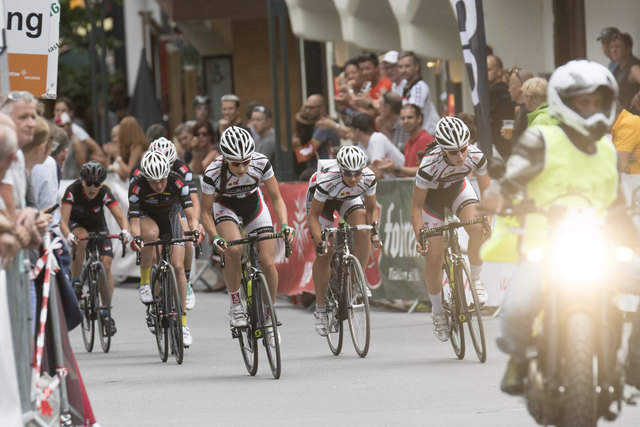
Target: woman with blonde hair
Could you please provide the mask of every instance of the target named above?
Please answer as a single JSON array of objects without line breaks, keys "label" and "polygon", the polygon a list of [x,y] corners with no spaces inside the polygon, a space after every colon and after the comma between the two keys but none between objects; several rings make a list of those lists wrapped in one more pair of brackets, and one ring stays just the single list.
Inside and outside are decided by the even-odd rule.
[{"label": "woman with blonde hair", "polygon": [[119,176],[123,181],[127,181],[131,171],[136,164],[141,160],[143,153],[147,150],[149,143],[142,128],[136,118],[131,116],[124,117],[119,125],[118,136],[119,157],[114,163],[113,169],[116,170]]},{"label": "woman with blonde hair", "polygon": [[522,86],[522,91],[524,102],[528,111],[531,112],[527,114],[528,128],[537,125],[555,125],[559,122],[553,118],[548,114],[547,91],[547,80],[539,77],[533,77],[524,82]]}]

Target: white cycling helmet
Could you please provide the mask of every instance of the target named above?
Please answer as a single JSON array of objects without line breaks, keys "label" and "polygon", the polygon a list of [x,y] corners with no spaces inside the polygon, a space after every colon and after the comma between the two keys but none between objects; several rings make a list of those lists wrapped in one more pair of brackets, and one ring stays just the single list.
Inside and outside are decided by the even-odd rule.
[{"label": "white cycling helmet", "polygon": [[252,154],[255,150],[255,144],[249,132],[242,128],[235,126],[229,126],[223,133],[221,137],[219,147],[223,155],[227,160],[238,161],[243,161],[251,157]]},{"label": "white cycling helmet", "polygon": [[143,156],[141,162],[141,168],[144,175],[147,179],[156,180],[161,180],[168,177],[170,170],[170,165],[166,156],[157,151],[146,151]]},{"label": "white cycling helmet", "polygon": [[464,122],[459,118],[451,116],[442,117],[437,124],[434,137],[436,142],[441,149],[445,151],[457,151],[467,146],[470,138],[470,131]]},{"label": "white cycling helmet", "polygon": [[163,137],[161,137],[150,143],[149,147],[149,151],[157,151],[165,155],[171,166],[177,159],[177,153],[174,143]]},{"label": "white cycling helmet", "polygon": [[336,156],[337,163],[340,169],[351,171],[353,172],[362,170],[366,166],[367,162],[366,154],[359,148],[355,146],[343,146],[338,152]]},{"label": "white cycling helmet", "polygon": [[[598,139],[608,132],[615,121],[616,113],[616,99],[618,95],[618,86],[616,80],[606,67],[597,63],[587,60],[573,60],[557,68],[551,75],[547,90],[549,113],[568,126],[574,129],[584,136],[590,136]],[[602,111],[598,111],[585,118],[574,110],[569,101],[576,96],[595,92],[601,90],[603,96]]]}]

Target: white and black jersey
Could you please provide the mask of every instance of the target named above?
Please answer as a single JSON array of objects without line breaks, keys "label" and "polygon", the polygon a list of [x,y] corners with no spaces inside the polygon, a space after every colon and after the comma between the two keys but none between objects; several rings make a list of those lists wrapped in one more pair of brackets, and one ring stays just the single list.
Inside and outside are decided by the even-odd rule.
[{"label": "white and black jersey", "polygon": [[246,173],[240,177],[234,176],[227,168],[227,182],[224,189],[220,188],[222,179],[221,174],[224,160],[222,155],[213,161],[207,168],[204,174],[203,179],[202,192],[205,194],[214,194],[219,193],[225,198],[244,198],[254,193],[259,191],[259,185],[264,181],[269,179],[275,175],[271,164],[266,156],[255,151],[251,156],[250,163]]},{"label": "white and black jersey", "polygon": [[469,145],[467,151],[467,156],[465,162],[462,166],[456,166],[450,163],[442,149],[438,147],[424,156],[420,164],[416,177],[416,187],[423,189],[442,189],[447,188],[464,180],[470,173],[474,172],[479,175],[483,175],[487,174],[487,160],[483,152],[476,147]]},{"label": "white and black jersey", "polygon": [[377,183],[375,175],[367,166],[362,171],[362,178],[356,187],[350,187],[344,183],[339,165],[333,165],[316,172],[311,178],[309,182],[309,193],[313,194],[315,199],[321,202],[332,200],[345,201],[362,197],[363,195],[370,196],[375,195]]}]

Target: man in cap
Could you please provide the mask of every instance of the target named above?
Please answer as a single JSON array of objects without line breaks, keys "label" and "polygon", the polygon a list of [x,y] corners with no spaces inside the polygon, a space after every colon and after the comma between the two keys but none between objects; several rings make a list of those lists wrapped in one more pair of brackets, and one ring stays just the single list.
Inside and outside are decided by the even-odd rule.
[{"label": "man in cap", "polygon": [[617,61],[613,61],[609,52],[609,46],[614,36],[620,34],[619,28],[614,27],[606,27],[601,31],[600,35],[597,39],[597,41],[600,41],[604,55],[610,60],[608,67],[609,71],[613,73],[614,70],[617,65]]},{"label": "man in cap", "polygon": [[403,77],[398,68],[398,52],[394,50],[390,50],[383,55],[382,66],[383,70],[386,76],[392,83],[392,91],[402,96],[402,92],[406,81]]}]

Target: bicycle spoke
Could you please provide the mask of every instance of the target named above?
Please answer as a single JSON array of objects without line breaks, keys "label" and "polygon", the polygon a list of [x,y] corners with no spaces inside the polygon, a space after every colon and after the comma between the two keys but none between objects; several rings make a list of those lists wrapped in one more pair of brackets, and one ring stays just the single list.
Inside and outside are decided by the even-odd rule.
[{"label": "bicycle spoke", "polygon": [[[462,297],[464,300],[464,313],[466,318],[467,328],[471,337],[478,358],[483,364],[486,360],[486,346],[481,312],[481,308],[476,291],[471,278],[468,265],[462,259],[459,263],[458,274],[460,274],[460,282],[468,285],[468,289]],[[472,298],[467,298],[468,295]]]},{"label": "bicycle spoke", "polygon": [[368,352],[370,341],[370,327],[369,304],[368,297],[366,291],[366,280],[358,259],[354,256],[350,254],[347,266],[348,275],[346,275],[347,281],[346,298],[348,301],[348,316],[351,335],[353,343],[357,353],[361,357],[365,357]]}]

